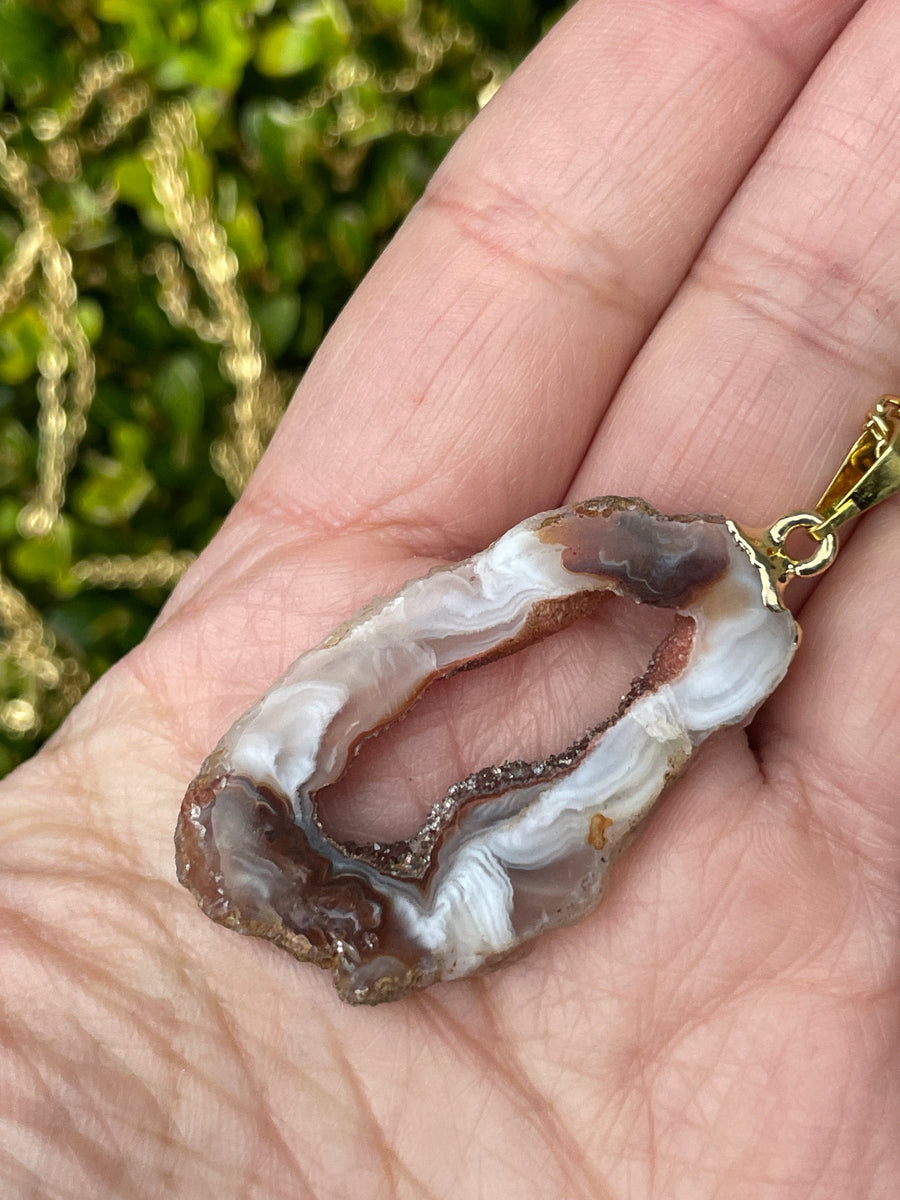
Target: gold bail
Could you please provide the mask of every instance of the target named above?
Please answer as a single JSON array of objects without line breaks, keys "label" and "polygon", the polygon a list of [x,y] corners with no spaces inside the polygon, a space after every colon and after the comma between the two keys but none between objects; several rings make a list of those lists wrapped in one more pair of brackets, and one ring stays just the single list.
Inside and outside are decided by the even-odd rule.
[{"label": "gold bail", "polygon": [[[817,575],[832,564],[838,549],[835,531],[846,522],[900,491],[900,396],[885,395],[880,398],[853,446],[813,511],[787,514],[757,537],[755,544],[766,562],[779,593],[792,579]],[[812,555],[797,558],[786,549],[786,541],[796,530],[802,530],[816,542]]]},{"label": "gold bail", "polygon": [[815,508],[820,520],[807,531],[820,542],[846,522],[900,491],[900,396],[884,395],[878,402],[855,443]]}]

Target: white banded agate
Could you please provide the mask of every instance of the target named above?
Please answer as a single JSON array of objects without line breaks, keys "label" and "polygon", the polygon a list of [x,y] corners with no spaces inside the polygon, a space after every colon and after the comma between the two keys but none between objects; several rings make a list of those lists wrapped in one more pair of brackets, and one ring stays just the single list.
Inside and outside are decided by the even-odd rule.
[{"label": "white banded agate", "polygon": [[[736,526],[720,517],[664,517],[640,501],[606,497],[530,518],[470,559],[409,583],[396,596],[372,605],[295,663],[225,735],[186,793],[176,835],[178,876],[211,918],[239,931],[270,939],[300,959],[331,969],[341,998],[354,1003],[378,1003],[441,980],[457,979],[494,966],[544,930],[579,919],[597,903],[611,861],[698,745],[714,731],[746,721],[783,677],[798,642],[796,623],[778,601],[763,559]],[[434,680],[512,652],[576,620],[603,591],[676,611],[675,626],[614,714],[565,750],[539,762],[509,762],[484,768],[450,788],[412,839],[382,847],[344,847],[326,835],[317,819],[316,794],[340,778],[362,740],[396,720]]]}]

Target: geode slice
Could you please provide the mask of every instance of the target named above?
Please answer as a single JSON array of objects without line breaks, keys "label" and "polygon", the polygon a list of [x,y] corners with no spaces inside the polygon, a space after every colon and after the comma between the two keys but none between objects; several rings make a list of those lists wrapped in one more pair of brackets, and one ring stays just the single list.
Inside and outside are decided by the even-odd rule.
[{"label": "geode slice", "polygon": [[[747,720],[783,677],[799,640],[793,617],[780,604],[763,561],[740,529],[720,516],[666,517],[638,500],[606,497],[529,518],[476,556],[407,584],[396,596],[372,605],[294,664],[226,734],[186,792],[176,834],[178,876],[210,918],[236,930],[269,939],[300,959],[331,969],[342,1000],[372,1004],[492,967],[544,930],[579,919],[596,905],[611,861],[666,787],[709,733]],[[410,841],[385,847],[344,847],[325,835],[317,817],[316,793],[339,779],[363,739],[397,719],[434,680],[515,651],[573,621],[604,591],[677,612],[673,629],[613,716],[548,760],[489,766],[452,787]]]}]

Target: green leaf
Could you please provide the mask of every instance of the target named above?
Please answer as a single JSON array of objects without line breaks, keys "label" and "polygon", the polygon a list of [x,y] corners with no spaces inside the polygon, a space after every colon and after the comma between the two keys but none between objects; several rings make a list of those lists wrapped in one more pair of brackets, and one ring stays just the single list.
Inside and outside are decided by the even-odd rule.
[{"label": "green leaf", "polygon": [[96,343],[103,329],[104,316],[102,306],[95,300],[89,297],[81,297],[76,307],[76,318],[90,344]]},{"label": "green leaf", "polygon": [[21,506],[20,500],[16,497],[10,496],[0,497],[0,543],[8,543],[17,537],[17,521]]},{"label": "green leaf", "polygon": [[311,22],[295,25],[289,22],[283,22],[265,32],[261,40],[255,56],[255,64],[262,74],[272,77],[286,77],[306,69],[315,64],[323,55],[323,47],[315,25]]},{"label": "green leaf", "polygon": [[45,538],[25,540],[20,541],[9,550],[9,562],[11,570],[19,582],[28,583],[40,582],[54,584],[62,582],[68,573],[72,560],[71,527],[67,518],[61,518],[55,525],[52,532]]},{"label": "green leaf", "polygon": [[320,125],[324,118],[321,113],[301,114],[296,107],[279,98],[264,100],[254,100],[247,105],[242,116],[242,131],[247,143],[262,159],[267,170],[280,181],[303,180],[308,162],[320,153],[319,143]]},{"label": "green leaf", "polygon": [[223,223],[230,246],[237,256],[240,267],[245,270],[257,269],[263,266],[267,258],[262,221],[256,207],[247,201],[239,201],[232,217]]},{"label": "green leaf", "polygon": [[64,605],[48,608],[46,615],[53,631],[74,646],[87,650],[105,645],[105,653],[100,655],[102,666],[128,650],[142,637],[149,623],[145,608],[130,597],[124,599],[120,594],[86,590],[70,598]]},{"label": "green leaf", "polygon": [[221,140],[222,136],[228,134],[232,112],[231,97],[224,89],[203,85],[194,88],[190,96],[191,107],[194,114],[199,136],[207,143],[211,140]]},{"label": "green leaf", "polygon": [[0,6],[0,78],[14,101],[24,108],[43,99],[60,88],[67,89],[71,84],[71,65],[63,51],[58,27],[48,15],[35,11],[36,7],[33,3],[5,0]]},{"label": "green leaf", "polygon": [[278,78],[290,76],[337,56],[346,48],[352,27],[347,11],[338,0],[319,0],[319,2],[308,3],[294,10],[290,19],[271,26],[261,36],[255,55],[255,63],[261,74]]},{"label": "green leaf", "polygon": [[293,286],[302,281],[307,269],[307,257],[303,238],[296,230],[288,229],[277,233],[271,238],[269,251],[271,264],[282,284]]},{"label": "green leaf", "polygon": [[25,303],[0,321],[0,383],[20,384],[32,376],[37,368],[37,357],[46,334],[46,328],[38,310],[33,304]]},{"label": "green leaf", "polygon": [[114,456],[119,462],[135,467],[142,467],[144,459],[150,449],[152,440],[150,431],[138,423],[131,421],[117,421],[109,428],[110,445]]},{"label": "green leaf", "polygon": [[254,314],[258,323],[264,347],[270,359],[277,360],[287,348],[295,334],[298,327],[302,304],[299,296],[291,293],[284,293],[259,301],[254,308]]},{"label": "green leaf", "polygon": [[178,13],[169,23],[168,32],[176,46],[173,53],[161,58],[156,74],[156,82],[161,88],[172,89],[193,85],[222,89],[230,94],[240,85],[244,66],[253,53],[254,41],[242,22],[240,7],[231,0],[203,0],[194,21],[185,19]]},{"label": "green leaf", "polygon": [[186,41],[194,35],[197,29],[198,17],[196,10],[185,7],[176,10],[169,20],[167,28],[170,37],[181,42]]},{"label": "green leaf", "polygon": [[335,208],[330,216],[328,228],[329,244],[339,267],[348,278],[355,281],[361,278],[374,256],[374,244],[366,213],[362,206],[348,203]]},{"label": "green leaf", "polygon": [[113,182],[120,199],[138,210],[143,223],[154,232],[161,233],[168,232],[168,226],[161,206],[155,196],[150,171],[143,156],[137,153],[121,156],[116,163],[113,174]]},{"label": "green leaf", "polygon": [[78,514],[90,523],[102,526],[124,523],[136,513],[155,486],[155,480],[144,467],[93,454],[89,460],[89,472],[86,479],[75,490],[73,497],[73,506]]},{"label": "green leaf", "polygon": [[202,428],[205,402],[204,391],[201,378],[199,360],[195,354],[179,353],[165,359],[156,375],[153,385],[153,395],[177,433],[195,436]]},{"label": "green leaf", "polygon": [[95,0],[96,11],[101,20],[122,26],[124,33],[122,48],[128,51],[134,60],[136,68],[143,69],[169,57],[175,48],[167,34],[162,20],[173,5],[172,0]]},{"label": "green leaf", "polygon": [[0,778],[2,778],[11,771],[23,760],[27,753],[24,749],[17,751],[7,743],[7,737],[10,735],[5,735],[2,741],[0,739]]},{"label": "green leaf", "polygon": [[323,305],[321,299],[314,297],[306,300],[301,311],[300,326],[297,337],[297,350],[303,358],[311,358],[321,342],[325,328],[325,317]]},{"label": "green leaf", "polygon": [[34,441],[23,425],[16,420],[10,419],[0,423],[0,486],[5,487],[17,483],[24,488],[27,469],[34,453]]}]

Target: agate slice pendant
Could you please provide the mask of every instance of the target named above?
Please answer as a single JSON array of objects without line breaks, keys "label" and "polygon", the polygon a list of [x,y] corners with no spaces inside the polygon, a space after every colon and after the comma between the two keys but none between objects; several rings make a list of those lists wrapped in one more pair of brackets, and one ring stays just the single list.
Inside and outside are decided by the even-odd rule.
[{"label": "agate slice pendant", "polygon": [[[747,531],[721,516],[664,516],[640,500],[604,497],[528,518],[476,556],[407,584],[395,596],[371,606],[297,661],[224,736],[186,792],[176,831],[177,875],[210,918],[240,932],[268,938],[299,959],[330,969],[342,1000],[372,1004],[495,967],[547,929],[576,921],[596,906],[612,861],[699,745],[716,730],[745,723],[785,675],[800,634],[781,597],[789,579],[823,570],[836,554],[835,528],[900,488],[900,399],[884,396],[815,511],[787,516],[764,532]],[[318,818],[316,794],[340,778],[363,739],[391,725],[435,680],[513,652],[575,621],[598,591],[675,611],[674,626],[612,716],[588,730],[573,745],[539,762],[514,761],[486,767],[451,787],[413,838],[385,847],[345,847],[326,835]],[[796,527],[810,534],[814,553],[802,560],[789,555],[784,541]]]}]

